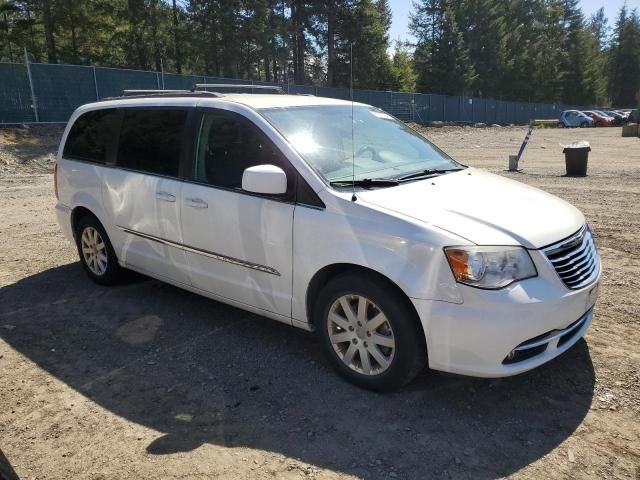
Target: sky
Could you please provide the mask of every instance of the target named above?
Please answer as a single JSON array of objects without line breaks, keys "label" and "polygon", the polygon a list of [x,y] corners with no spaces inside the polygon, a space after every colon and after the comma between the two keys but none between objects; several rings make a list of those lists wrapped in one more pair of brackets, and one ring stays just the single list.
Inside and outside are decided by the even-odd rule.
[{"label": "sky", "polygon": [[[393,41],[399,38],[402,40],[414,40],[408,30],[409,15],[412,10],[412,0],[389,0],[390,5],[393,13],[393,21],[390,33],[390,39]],[[604,6],[606,15],[608,17],[610,26],[614,23],[619,10],[624,3],[624,0],[581,0],[580,4],[584,14],[587,18],[601,7]],[[626,0],[627,6],[630,10],[637,7],[640,12],[640,0]]]}]

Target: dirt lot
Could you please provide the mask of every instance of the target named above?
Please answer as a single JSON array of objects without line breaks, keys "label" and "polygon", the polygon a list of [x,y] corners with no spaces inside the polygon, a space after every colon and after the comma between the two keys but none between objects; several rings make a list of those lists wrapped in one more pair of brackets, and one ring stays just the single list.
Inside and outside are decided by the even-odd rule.
[{"label": "dirt lot", "polygon": [[[426,130],[426,135],[459,160],[538,187],[571,201],[585,212],[597,236],[605,270],[593,325],[584,339],[559,358],[533,372],[509,379],[485,380],[426,373],[405,390],[385,395],[368,393],[342,381],[329,369],[312,335],[141,277],[117,288],[102,288],[89,283],[80,269],[74,248],[62,238],[55,220],[51,166],[60,128],[0,131],[0,461],[22,478],[132,479],[137,478],[414,478],[640,478],[640,138],[621,138],[619,128],[579,130],[536,130],[523,159],[521,174],[505,172],[509,153],[515,153],[525,133],[525,128],[447,128]],[[581,139],[592,142],[589,177],[565,178],[560,143]]]}]

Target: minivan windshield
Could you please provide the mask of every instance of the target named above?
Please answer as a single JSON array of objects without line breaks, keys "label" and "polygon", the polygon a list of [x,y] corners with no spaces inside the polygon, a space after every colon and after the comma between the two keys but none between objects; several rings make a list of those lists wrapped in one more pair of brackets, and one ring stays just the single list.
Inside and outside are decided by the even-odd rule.
[{"label": "minivan windshield", "polygon": [[310,106],[261,109],[260,113],[288,140],[303,158],[329,182],[339,186],[352,180],[372,186],[392,186],[394,182],[375,182],[379,180],[392,180],[419,179],[422,171],[426,175],[439,174],[463,168],[422,136],[384,111],[373,107],[358,105],[353,107],[353,125],[352,123],[352,105],[332,105],[328,106]]}]

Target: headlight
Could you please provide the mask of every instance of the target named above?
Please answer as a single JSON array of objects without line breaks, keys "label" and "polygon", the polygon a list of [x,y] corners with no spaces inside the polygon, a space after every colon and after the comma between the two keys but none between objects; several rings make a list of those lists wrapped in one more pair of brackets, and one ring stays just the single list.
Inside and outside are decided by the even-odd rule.
[{"label": "headlight", "polygon": [[537,276],[537,272],[529,255],[525,248],[521,247],[487,246],[469,246],[467,247],[446,247],[444,250],[456,281],[472,286],[489,289],[501,289],[515,281]]}]

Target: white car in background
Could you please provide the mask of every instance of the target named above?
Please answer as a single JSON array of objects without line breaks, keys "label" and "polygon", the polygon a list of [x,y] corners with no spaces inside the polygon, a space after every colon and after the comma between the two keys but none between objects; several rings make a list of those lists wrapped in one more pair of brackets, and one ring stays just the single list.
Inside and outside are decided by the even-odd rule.
[{"label": "white car in background", "polygon": [[578,127],[582,128],[594,126],[594,120],[583,112],[576,110],[568,110],[562,112],[559,119],[559,126],[567,128],[574,127]]},{"label": "white car in background", "polygon": [[340,374],[359,385],[376,390],[397,388],[413,379],[424,367],[472,376],[499,377],[525,372],[550,360],[574,345],[590,325],[600,277],[600,259],[590,230],[581,212],[564,201],[542,191],[484,171],[459,164],[406,125],[373,106],[310,96],[191,93],[121,98],[84,105],[71,116],[58,151],[56,168],[57,216],[64,234],[76,243],[83,268],[95,283],[110,285],[120,280],[124,269],[130,269],[211,298],[318,334],[328,358]]}]

